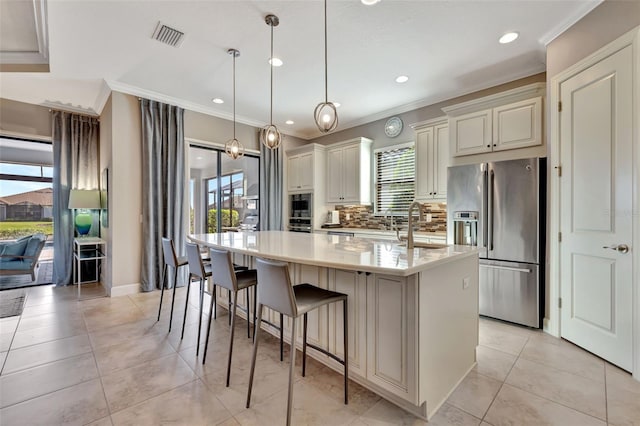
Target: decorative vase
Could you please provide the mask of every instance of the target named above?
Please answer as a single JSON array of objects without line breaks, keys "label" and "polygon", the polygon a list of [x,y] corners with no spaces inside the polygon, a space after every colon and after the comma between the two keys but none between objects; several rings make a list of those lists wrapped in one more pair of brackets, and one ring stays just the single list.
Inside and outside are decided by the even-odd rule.
[{"label": "decorative vase", "polygon": [[92,225],[93,219],[89,211],[80,211],[76,214],[75,223],[76,229],[79,236],[84,236],[88,235]]}]

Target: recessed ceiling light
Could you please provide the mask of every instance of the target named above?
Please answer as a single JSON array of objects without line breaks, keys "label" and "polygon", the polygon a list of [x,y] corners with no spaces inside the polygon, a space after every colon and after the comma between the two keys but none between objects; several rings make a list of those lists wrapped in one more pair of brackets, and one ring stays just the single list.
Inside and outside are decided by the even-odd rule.
[{"label": "recessed ceiling light", "polygon": [[279,67],[283,65],[283,61],[280,59],[276,57],[274,57],[268,61],[271,64],[275,67]]},{"label": "recessed ceiling light", "polygon": [[370,6],[375,4],[381,1],[379,0],[361,0],[361,3],[365,5]]},{"label": "recessed ceiling light", "polygon": [[516,32],[509,32],[500,37],[499,41],[500,42],[498,43],[505,44],[512,42],[518,38],[519,34]]},{"label": "recessed ceiling light", "polygon": [[213,97],[212,102],[218,104],[222,104],[225,102],[222,99],[218,98],[214,98]]},{"label": "recessed ceiling light", "polygon": [[404,83],[408,81],[410,77],[403,75],[400,76],[399,76],[394,80],[398,83]]},{"label": "recessed ceiling light", "polygon": [[294,121],[292,120],[288,120],[285,122],[287,125],[291,125],[294,124]]},{"label": "recessed ceiling light", "polygon": [[338,108],[342,105],[341,104],[337,102],[333,102],[334,106],[337,108]]}]

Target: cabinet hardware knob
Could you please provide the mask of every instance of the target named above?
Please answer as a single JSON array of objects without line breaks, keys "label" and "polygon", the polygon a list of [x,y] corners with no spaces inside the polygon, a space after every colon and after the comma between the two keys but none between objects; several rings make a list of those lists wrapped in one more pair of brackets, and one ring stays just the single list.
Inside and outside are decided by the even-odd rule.
[{"label": "cabinet hardware knob", "polygon": [[498,145],[497,144],[493,144],[494,147]]},{"label": "cabinet hardware knob", "polygon": [[487,146],[488,147],[490,147],[489,143]]},{"label": "cabinet hardware knob", "polygon": [[371,272],[366,272],[365,275],[367,276],[371,275]]}]

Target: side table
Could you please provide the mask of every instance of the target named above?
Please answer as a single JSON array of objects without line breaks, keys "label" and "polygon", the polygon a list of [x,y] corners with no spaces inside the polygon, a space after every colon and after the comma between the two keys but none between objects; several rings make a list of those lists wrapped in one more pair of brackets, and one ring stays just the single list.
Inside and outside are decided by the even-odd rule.
[{"label": "side table", "polygon": [[[106,258],[106,241],[100,238],[94,237],[79,237],[74,239],[74,271],[75,281],[78,291],[78,299],[80,298],[81,292],[81,284],[91,282],[99,282],[100,277],[99,272],[101,266],[102,260]],[[95,273],[96,281],[82,281],[81,274],[82,270],[81,263],[85,261],[94,261],[96,270]]]}]

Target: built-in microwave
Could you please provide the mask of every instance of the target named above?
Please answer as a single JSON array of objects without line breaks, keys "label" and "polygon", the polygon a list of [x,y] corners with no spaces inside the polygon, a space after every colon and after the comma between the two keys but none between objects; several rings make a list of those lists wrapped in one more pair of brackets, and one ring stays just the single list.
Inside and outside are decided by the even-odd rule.
[{"label": "built-in microwave", "polygon": [[312,218],[312,193],[304,193],[302,194],[293,194],[289,195],[290,215],[291,218]]}]

